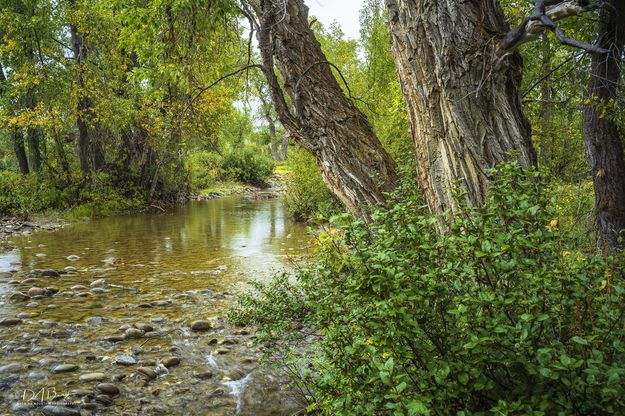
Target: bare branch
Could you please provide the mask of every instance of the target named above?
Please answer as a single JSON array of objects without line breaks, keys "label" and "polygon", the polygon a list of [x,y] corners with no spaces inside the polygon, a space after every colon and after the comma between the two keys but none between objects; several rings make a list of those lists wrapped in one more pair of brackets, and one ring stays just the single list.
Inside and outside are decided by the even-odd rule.
[{"label": "bare branch", "polygon": [[583,3],[578,0],[535,0],[534,10],[531,16],[525,18],[521,24],[507,34],[497,47],[497,55],[503,56],[511,52],[522,44],[536,39],[546,30],[552,31],[561,44],[578,48],[590,53],[599,53],[597,54],[609,53],[606,49],[567,37],[562,29],[557,26],[555,22],[569,17],[596,10],[603,6],[603,1],[598,1],[588,4]]}]

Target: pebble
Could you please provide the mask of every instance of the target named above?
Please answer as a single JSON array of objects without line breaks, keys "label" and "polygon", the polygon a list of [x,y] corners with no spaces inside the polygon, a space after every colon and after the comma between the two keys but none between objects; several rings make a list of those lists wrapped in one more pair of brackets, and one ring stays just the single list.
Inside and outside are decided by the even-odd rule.
[{"label": "pebble", "polygon": [[133,338],[135,339],[140,338],[142,337],[144,333],[142,330],[135,328],[129,328],[124,331],[126,338]]},{"label": "pebble", "polygon": [[31,297],[37,296],[41,296],[45,294],[45,289],[39,287],[33,286],[35,287],[31,287],[28,291],[28,295]]},{"label": "pebble", "polygon": [[210,322],[206,320],[196,320],[198,321],[193,321],[190,326],[191,330],[194,331],[207,331],[212,328],[211,322]]},{"label": "pebble", "polygon": [[30,299],[30,298],[31,297],[26,294],[21,292],[17,292],[10,295],[9,300],[14,301],[24,301]]},{"label": "pebble", "polygon": [[28,278],[21,281],[21,284],[33,284],[37,282],[37,279],[35,278]]},{"label": "pebble", "polygon": [[105,338],[105,340],[109,342],[120,342],[125,340],[125,336],[123,335],[112,335]]},{"label": "pebble", "polygon": [[157,377],[157,373],[153,370],[151,368],[145,367],[139,367],[137,370],[138,374],[139,373],[146,378],[146,379],[151,380],[155,379]]},{"label": "pebble", "polygon": [[63,406],[48,405],[41,409],[42,413],[47,416],[80,416],[81,412],[77,409]]},{"label": "pebble", "polygon": [[96,386],[96,390],[97,390],[105,394],[113,396],[118,395],[120,392],[119,388],[114,384],[110,383],[101,383]]},{"label": "pebble", "polygon": [[168,368],[179,365],[180,363],[180,359],[177,357],[169,357],[162,360],[162,364],[166,367]]},{"label": "pebble", "polygon": [[79,291],[88,290],[88,288],[86,286],[82,285],[75,285],[71,287],[70,290],[75,291]]},{"label": "pebble", "polygon": [[79,377],[79,380],[83,382],[100,381],[104,380],[106,378],[105,374],[96,372],[97,373],[90,373],[84,374]]},{"label": "pebble", "polygon": [[[72,261],[76,261],[80,259],[81,258],[77,255],[69,255],[68,257],[67,255],[67,260]],[[64,269],[67,270],[67,267]]]},{"label": "pebble", "polygon": [[90,291],[91,293],[96,294],[101,294],[106,292],[107,291],[103,288],[99,288],[100,287],[96,288],[92,288]]},{"label": "pebble", "polygon": [[98,279],[92,282],[91,281],[90,287],[95,288],[101,288],[105,286],[106,284],[106,280],[104,279]]},{"label": "pebble", "polygon": [[40,373],[32,372],[28,374],[28,378],[32,380],[36,380],[45,379],[47,378],[47,375],[43,373]]},{"label": "pebble", "polygon": [[61,364],[59,365],[58,365],[52,369],[52,372],[57,374],[60,373],[64,373],[76,371],[79,367],[79,366],[71,364]]},{"label": "pebble", "polygon": [[106,406],[112,405],[113,401],[107,394],[99,394],[95,396],[95,401],[96,401]]},{"label": "pebble", "polygon": [[56,278],[60,277],[60,276],[59,272],[53,269],[40,269],[38,270],[34,270],[33,272],[42,276],[49,277],[56,277]]},{"label": "pebble", "polygon": [[27,304],[26,303],[26,307],[31,308],[35,308],[39,306],[40,305],[39,302],[34,301],[32,302],[31,302]]},{"label": "pebble", "polygon": [[51,286],[45,288],[45,291],[50,294],[55,294],[59,292],[59,288]]},{"label": "pebble", "polygon": [[115,359],[114,363],[120,365],[127,366],[134,365],[137,363],[136,359],[131,356],[123,354],[122,355],[118,355]]},{"label": "pebble", "polygon": [[136,328],[141,330],[142,331],[147,332],[154,331],[154,329],[151,325],[144,323],[138,323],[134,325]]},{"label": "pebble", "polygon": [[205,371],[203,372],[196,373],[192,376],[201,380],[205,380],[209,379],[213,377],[213,373],[210,371]]},{"label": "pebble", "polygon": [[12,278],[12,273],[8,272],[0,272],[0,279],[8,279]]},{"label": "pebble", "polygon": [[65,271],[68,273],[76,273],[77,271],[78,270],[74,267],[72,266],[68,266],[64,268],[64,272]]},{"label": "pebble", "polygon": [[9,364],[2,366],[0,366],[0,373],[14,373],[19,372],[25,369],[24,365],[20,363],[9,363]]},{"label": "pebble", "polygon": [[169,306],[167,305],[171,304],[171,301],[167,300],[158,300],[150,303],[151,306],[158,307]]},{"label": "pebble", "polygon": [[21,319],[17,318],[5,318],[1,320],[0,321],[0,326],[12,326],[20,324],[22,321]]}]

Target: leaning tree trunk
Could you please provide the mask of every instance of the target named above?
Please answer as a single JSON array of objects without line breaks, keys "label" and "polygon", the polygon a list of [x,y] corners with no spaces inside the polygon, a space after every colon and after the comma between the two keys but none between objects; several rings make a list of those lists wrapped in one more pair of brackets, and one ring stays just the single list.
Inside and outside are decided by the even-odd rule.
[{"label": "leaning tree trunk", "polygon": [[447,0],[385,0],[389,18],[388,24],[392,43],[392,53],[397,66],[402,91],[407,103],[416,153],[419,185],[423,190],[431,212],[438,213],[456,209],[452,192],[456,183],[465,189],[469,205],[481,205],[485,200],[490,176],[489,169],[511,157],[516,157],[524,168],[536,163],[530,136],[530,126],[522,111],[519,95],[520,75],[520,58],[515,52],[504,59],[497,59],[495,52],[498,40],[505,36],[507,28],[502,10],[496,0],[467,1]]},{"label": "leaning tree trunk", "polygon": [[26,175],[30,173],[27,157],[24,144],[24,138],[22,133],[20,129],[16,129],[11,132],[11,139],[15,156],[17,160],[19,169],[22,174]]},{"label": "leaning tree trunk", "polygon": [[611,51],[607,54],[592,54],[592,70],[589,85],[590,104],[585,105],[583,113],[584,136],[588,151],[590,165],[592,169],[595,197],[595,211],[600,238],[608,247],[625,246],[623,242],[618,242],[618,235],[625,230],[625,164],[622,137],[614,120],[608,115],[611,111],[610,106],[618,105],[619,83],[625,45],[625,3],[621,0],[610,0],[601,12],[598,35],[598,45]]},{"label": "leaning tree trunk", "polygon": [[[309,25],[307,8],[302,0],[249,0],[259,21],[259,46],[263,62],[262,66],[279,119],[296,143],[305,148],[315,157],[325,182],[351,212],[357,215],[365,215],[364,206],[384,205],[386,199],[386,193],[392,191],[398,183],[395,163],[382,146],[365,117],[344,93],[332,72],[331,67]],[[276,74],[276,68],[281,76],[282,85]]]}]

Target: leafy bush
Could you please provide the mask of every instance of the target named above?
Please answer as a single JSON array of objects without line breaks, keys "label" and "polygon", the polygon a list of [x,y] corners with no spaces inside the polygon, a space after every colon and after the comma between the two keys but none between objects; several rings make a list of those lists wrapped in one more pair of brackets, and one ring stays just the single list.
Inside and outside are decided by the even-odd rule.
[{"label": "leafy bush", "polygon": [[188,161],[188,166],[191,188],[194,190],[199,190],[207,188],[215,184],[222,174],[221,168],[223,161],[223,157],[215,152],[203,151],[199,151],[191,154]]},{"label": "leafy bush", "polygon": [[252,184],[261,184],[265,182],[272,173],[275,163],[272,158],[255,146],[244,146],[236,148],[227,155],[225,157],[222,164],[222,169],[225,175],[229,178]]},{"label": "leafy bush", "polygon": [[[415,199],[403,198],[401,189],[391,209],[375,213],[372,224],[340,218],[346,224],[319,234],[319,263],[291,279],[284,275],[269,284],[257,284],[254,292],[243,295],[232,315],[237,324],[255,324],[260,328],[258,342],[266,346],[267,355],[281,358],[310,392],[311,407],[325,414],[356,415],[579,415],[621,414],[625,413],[625,308],[623,283],[625,260],[622,256],[587,255],[570,250],[557,225],[548,198],[536,173],[523,172],[516,164],[501,165],[484,208],[462,208],[451,221],[429,216]],[[436,231],[442,223],[448,230],[443,236]]]},{"label": "leafy bush", "polygon": [[341,206],[337,199],[328,189],[323,180],[313,157],[303,149],[297,148],[290,152],[287,162],[290,170],[286,182],[286,187],[285,200],[288,211],[298,220],[305,221],[314,219],[320,215],[326,217],[339,212]]}]

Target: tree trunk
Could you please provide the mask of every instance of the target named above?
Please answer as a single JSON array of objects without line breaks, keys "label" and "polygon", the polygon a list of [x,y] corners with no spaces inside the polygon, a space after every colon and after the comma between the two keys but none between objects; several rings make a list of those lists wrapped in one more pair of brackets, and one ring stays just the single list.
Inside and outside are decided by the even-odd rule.
[{"label": "tree trunk", "polygon": [[552,109],[554,104],[552,102],[552,88],[548,76],[552,72],[551,59],[551,51],[549,42],[544,41],[542,49],[542,75],[548,78],[542,82],[541,89],[540,117],[541,125],[540,131],[539,154],[541,167],[546,167],[549,163],[550,157],[548,149],[553,137],[552,132]]},{"label": "tree trunk", "polygon": [[[77,102],[75,110],[76,112],[76,121],[78,132],[78,152],[80,167],[83,173],[87,173],[100,170],[104,164],[104,150],[101,142],[100,131],[98,123],[94,121],[96,117],[95,108],[93,101],[89,96],[85,83],[83,66],[87,56],[87,48],[83,37],[74,24],[70,24],[70,30],[72,45],[72,49],[76,66],[75,77],[73,85],[76,91]],[[71,5],[75,5],[75,0],[69,0]]]},{"label": "tree trunk", "polygon": [[[40,127],[32,126],[27,128],[26,132],[27,136],[28,150],[30,166],[34,172],[39,172],[41,167],[41,159],[42,161],[40,145],[43,133]],[[36,99],[34,91],[29,91],[24,98],[24,103],[26,108],[32,111],[35,111],[36,105]]]},{"label": "tree trunk", "polygon": [[[621,0],[612,0],[601,10],[597,45],[611,51],[607,54],[592,54],[592,70],[589,85],[590,104],[585,105],[583,113],[584,136],[588,152],[593,179],[595,196],[595,211],[600,239],[609,247],[625,246],[617,237],[625,228],[625,163],[622,138],[615,122],[610,116],[610,106],[617,106],[621,68],[625,46],[625,3]],[[601,112],[607,108],[607,114]]]},{"label": "tree trunk", "polygon": [[25,175],[30,173],[27,157],[24,145],[24,138],[22,133],[20,129],[16,129],[11,132],[11,137],[14,153],[15,153],[19,168],[21,173]]},{"label": "tree trunk", "polygon": [[[313,154],[321,171],[324,181],[350,211],[356,215],[366,215],[365,206],[383,205],[386,201],[386,193],[392,191],[398,183],[395,163],[384,149],[364,116],[344,93],[333,74],[331,68],[308,23],[308,9],[301,0],[249,0],[259,21],[259,45],[263,63],[262,67],[279,119],[295,142]],[[277,67],[283,82],[281,86],[275,71]],[[285,92],[289,98],[288,104]]]},{"label": "tree trunk", "polygon": [[514,155],[524,167],[535,164],[535,154],[531,143],[529,123],[523,114],[519,94],[521,60],[516,52],[503,59],[497,59],[495,52],[498,41],[506,34],[507,28],[502,10],[496,0],[468,1],[444,0],[385,0],[389,18],[388,23],[392,44],[392,53],[397,66],[402,90],[408,108],[417,161],[418,181],[432,213],[439,213],[456,209],[452,193],[456,182],[463,186],[469,205],[481,205],[485,200],[490,176],[489,169]]},{"label": "tree trunk", "polygon": [[281,143],[281,156],[283,161],[288,159],[288,154],[289,135],[285,133]]}]

